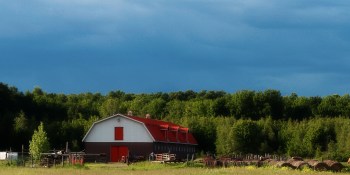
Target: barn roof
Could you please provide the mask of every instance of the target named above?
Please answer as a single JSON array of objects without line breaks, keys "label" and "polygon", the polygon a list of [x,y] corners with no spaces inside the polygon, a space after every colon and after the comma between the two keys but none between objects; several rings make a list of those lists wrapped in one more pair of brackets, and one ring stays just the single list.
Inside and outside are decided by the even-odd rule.
[{"label": "barn roof", "polygon": [[135,116],[126,116],[128,117],[138,121],[144,124],[148,130],[155,140],[155,141],[162,142],[173,142],[180,143],[197,144],[197,142],[193,135],[189,132],[189,129],[173,123],[164,121],[146,118],[143,118]]},{"label": "barn roof", "polygon": [[179,125],[169,122],[158,120],[148,118],[144,118],[135,116],[127,116],[119,114],[117,114],[112,116],[98,121],[93,124],[90,129],[86,134],[82,141],[84,141],[87,136],[95,124],[96,124],[114,117],[122,117],[130,119],[143,124],[153,138],[155,142],[164,142],[173,143],[190,144],[197,145],[197,142],[193,135],[189,132],[189,128],[183,127]]}]

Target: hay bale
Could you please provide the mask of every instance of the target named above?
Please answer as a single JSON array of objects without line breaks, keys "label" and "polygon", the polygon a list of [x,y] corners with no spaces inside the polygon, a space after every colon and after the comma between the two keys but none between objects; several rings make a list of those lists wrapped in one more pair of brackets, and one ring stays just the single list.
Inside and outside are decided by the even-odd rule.
[{"label": "hay bale", "polygon": [[347,162],[349,165],[350,163],[350,157]]},{"label": "hay bale", "polygon": [[310,168],[310,166],[307,162],[303,161],[302,161],[296,160],[298,161],[294,161],[288,162],[296,169],[302,169],[308,167],[306,168]]},{"label": "hay bale", "polygon": [[315,160],[312,160],[308,161],[308,164],[315,170],[320,171],[324,171],[328,170],[329,167],[326,163]]},{"label": "hay bale", "polygon": [[273,159],[268,159],[264,161],[266,165],[267,164],[271,166],[276,166],[278,162],[277,160]]},{"label": "hay bale", "polygon": [[292,160],[297,161],[303,161],[303,158],[295,156],[296,157],[292,157]]},{"label": "hay bale", "polygon": [[294,169],[294,167],[295,166],[291,165],[291,163],[284,161],[281,161],[277,162],[276,166],[281,168],[282,167],[288,167]]},{"label": "hay bale", "polygon": [[341,163],[334,161],[330,160],[329,160],[322,161],[328,165],[328,169],[333,171],[340,172],[344,167]]},{"label": "hay bale", "polygon": [[251,161],[247,161],[247,164],[249,165],[258,166],[256,167],[261,167],[263,165],[263,161],[257,160],[253,160]]}]

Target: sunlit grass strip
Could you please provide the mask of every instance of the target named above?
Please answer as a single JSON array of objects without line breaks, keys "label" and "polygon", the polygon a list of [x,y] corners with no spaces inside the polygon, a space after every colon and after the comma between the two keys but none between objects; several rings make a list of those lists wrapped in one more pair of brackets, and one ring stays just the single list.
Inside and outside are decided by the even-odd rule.
[{"label": "sunlit grass strip", "polygon": [[290,175],[290,174],[297,175],[330,175],[334,174],[339,175],[344,175],[349,173],[340,173],[324,172],[314,171],[310,169],[294,170],[287,168],[277,168],[272,166],[264,167],[257,167],[253,166],[239,167],[217,168],[195,167],[189,167],[186,163],[168,164],[164,164],[145,162],[140,162],[128,166],[124,164],[85,164],[85,166],[68,166],[64,167],[40,168],[19,167],[11,166],[1,166],[0,174],[3,175],[114,175],[118,174],[129,175],[176,175],[180,174],[193,175],[240,175]]}]

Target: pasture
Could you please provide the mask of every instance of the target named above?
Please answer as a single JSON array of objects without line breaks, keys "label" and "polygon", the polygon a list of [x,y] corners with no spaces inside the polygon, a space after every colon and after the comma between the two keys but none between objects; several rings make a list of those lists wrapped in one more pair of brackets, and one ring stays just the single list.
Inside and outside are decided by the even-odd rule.
[{"label": "pasture", "polygon": [[335,175],[349,174],[349,167],[346,167],[343,172],[339,173],[335,173],[327,171],[322,172],[316,171],[309,169],[297,170],[293,170],[286,168],[264,167],[258,168],[254,166],[239,167],[219,168],[206,168],[199,165],[195,165],[189,166],[185,164],[161,164],[146,162],[140,162],[129,166],[122,164],[117,163],[115,164],[86,164],[83,166],[74,166],[43,168],[34,168],[26,167],[8,166],[2,165],[0,168],[0,174],[3,175],[113,175],[117,174],[130,175],[176,175],[180,174],[193,175],[225,175],[229,174],[236,175],[248,175],[252,174],[257,175],[291,175],[289,174],[298,175],[326,175],[337,174]]}]

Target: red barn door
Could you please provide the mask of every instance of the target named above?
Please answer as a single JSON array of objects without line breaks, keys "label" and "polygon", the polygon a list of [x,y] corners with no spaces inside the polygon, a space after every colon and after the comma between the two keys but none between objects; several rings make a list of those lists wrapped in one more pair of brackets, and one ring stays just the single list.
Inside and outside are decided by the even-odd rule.
[{"label": "red barn door", "polygon": [[124,146],[111,146],[111,150],[110,157],[111,162],[118,162],[122,160],[124,156],[124,160],[128,155],[128,151],[129,153],[128,147]]}]

